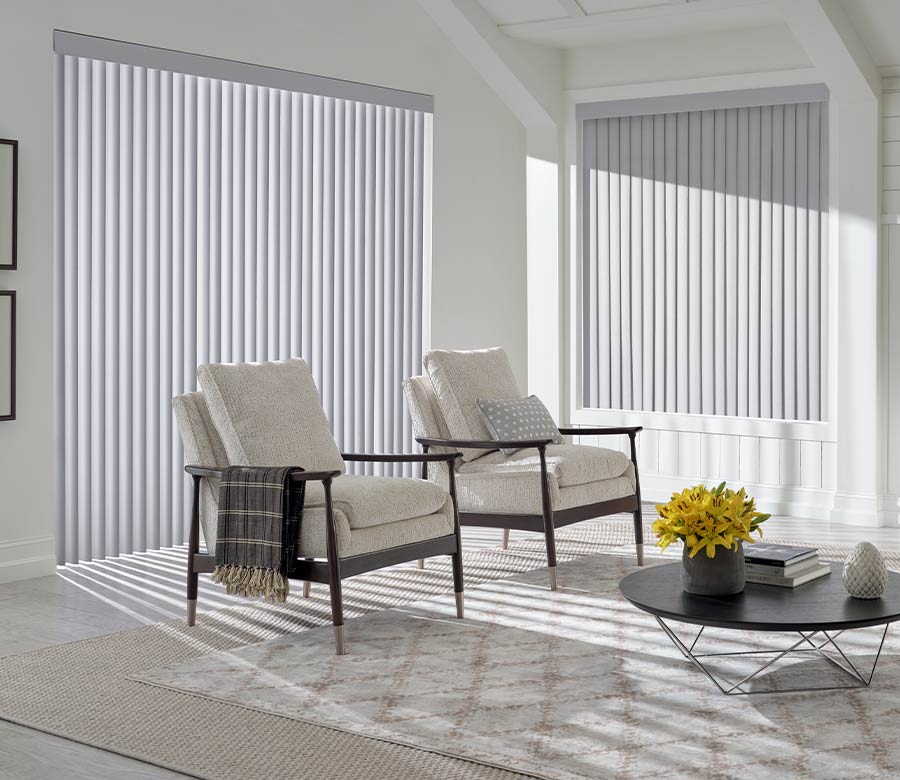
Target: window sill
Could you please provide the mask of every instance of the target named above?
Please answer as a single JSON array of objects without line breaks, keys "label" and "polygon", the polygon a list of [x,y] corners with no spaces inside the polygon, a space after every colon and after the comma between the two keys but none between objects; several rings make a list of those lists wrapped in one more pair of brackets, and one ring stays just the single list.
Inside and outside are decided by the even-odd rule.
[{"label": "window sill", "polygon": [[608,425],[612,426],[631,425],[640,425],[648,429],[726,435],[734,435],[795,440],[832,442],[836,441],[835,425],[831,422],[792,421],[712,415],[631,411],[583,408],[574,411],[569,417],[572,424]]}]

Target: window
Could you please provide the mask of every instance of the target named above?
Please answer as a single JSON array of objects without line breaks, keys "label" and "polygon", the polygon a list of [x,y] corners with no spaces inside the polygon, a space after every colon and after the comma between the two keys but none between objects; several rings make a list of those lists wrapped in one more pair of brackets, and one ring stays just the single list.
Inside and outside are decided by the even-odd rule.
[{"label": "window", "polygon": [[825,87],[806,87],[579,105],[581,214],[581,395],[584,408],[811,421],[826,420],[828,143],[828,105]]},{"label": "window", "polygon": [[181,446],[169,403],[173,396],[194,388],[197,364],[305,357],[310,364],[339,445],[349,451],[411,451],[411,428],[402,399],[401,382],[421,367],[430,248],[431,97],[66,34],[56,34],[56,157],[57,423],[60,451],[59,561],[69,562],[183,543],[188,518]]}]

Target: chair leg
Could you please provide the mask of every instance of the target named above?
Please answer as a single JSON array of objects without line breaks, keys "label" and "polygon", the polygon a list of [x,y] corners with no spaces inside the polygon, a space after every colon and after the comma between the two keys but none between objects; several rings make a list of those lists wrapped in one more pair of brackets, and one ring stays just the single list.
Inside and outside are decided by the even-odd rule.
[{"label": "chair leg", "polygon": [[464,589],[462,559],[461,548],[456,552],[451,554],[457,617],[459,619],[464,619]]},{"label": "chair leg", "polygon": [[425,566],[425,560],[424,558],[420,558],[417,563],[418,567],[418,569],[423,570],[424,570]]},{"label": "chair leg", "polygon": [[311,581],[303,581],[303,598],[309,598],[311,590]]},{"label": "chair leg", "polygon": [[546,463],[545,449],[542,445],[539,449],[540,461],[541,465],[542,511],[551,591],[557,591],[557,563],[555,541],[555,530]]},{"label": "chair leg", "polygon": [[548,569],[551,591],[557,591],[557,561],[555,543],[555,528],[553,524],[552,513],[549,518],[545,516],[544,520],[546,548],[547,552]]},{"label": "chair leg", "polygon": [[451,559],[453,575],[457,617],[459,619],[464,619],[464,586],[461,531],[455,485],[455,477],[453,463],[449,469],[449,491],[453,507],[454,531],[456,542],[456,551],[451,554]]},{"label": "chair leg", "polygon": [[506,550],[508,549],[510,529],[506,528],[503,531],[501,545],[501,549]]},{"label": "chair leg", "polygon": [[644,566],[644,561],[643,526],[642,519],[642,512],[639,507],[633,514],[637,562],[638,566]]},{"label": "chair leg", "polygon": [[334,630],[336,655],[345,655],[341,578],[340,567],[333,513],[331,494],[331,479],[323,480],[325,495],[326,521],[326,545],[332,618]]},{"label": "chair leg", "polygon": [[332,619],[334,630],[336,655],[345,655],[343,616],[342,607],[342,592],[339,572],[336,577],[330,560],[329,563],[329,585],[331,601]]},{"label": "chair leg", "polygon": [[198,575],[194,570],[194,555],[199,552],[200,499],[200,477],[195,475],[193,481],[192,515],[188,543],[188,560],[186,590],[187,626],[194,626],[196,621],[196,613],[198,590]]},{"label": "chair leg", "polygon": [[643,534],[642,513],[642,505],[638,462],[636,446],[636,431],[629,434],[630,443],[631,459],[633,465],[635,482],[635,494],[636,508],[634,512],[633,511],[636,552],[638,566],[644,566]]}]

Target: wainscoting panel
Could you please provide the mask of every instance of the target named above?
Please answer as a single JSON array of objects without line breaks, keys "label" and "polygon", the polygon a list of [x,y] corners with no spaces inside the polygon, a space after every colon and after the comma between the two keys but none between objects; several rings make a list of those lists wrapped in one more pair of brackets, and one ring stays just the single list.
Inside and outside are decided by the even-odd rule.
[{"label": "wainscoting panel", "polygon": [[[645,429],[637,437],[643,499],[652,502],[666,501],[672,491],[700,482],[712,485],[722,481],[735,485],[745,485],[751,494],[761,499],[766,512],[826,520],[834,487],[835,444],[831,442],[780,439],[776,438]],[[572,439],[578,443],[617,449],[629,454],[628,438],[593,436]]]}]

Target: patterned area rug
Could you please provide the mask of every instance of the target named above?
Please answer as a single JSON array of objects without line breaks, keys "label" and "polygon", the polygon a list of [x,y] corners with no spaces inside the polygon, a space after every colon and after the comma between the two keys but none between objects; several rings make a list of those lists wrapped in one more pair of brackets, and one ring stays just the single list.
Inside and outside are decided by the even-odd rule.
[{"label": "patterned area rug", "polygon": [[[602,554],[572,562],[561,568],[563,590],[550,593],[543,571],[536,571],[479,586],[468,593],[466,621],[455,621],[452,598],[440,597],[408,607],[369,615],[353,623],[349,657],[333,656],[330,630],[322,629],[230,652],[207,655],[190,662],[138,675],[143,681],[268,712],[558,780],[649,777],[664,768],[668,778],[759,777],[799,778],[900,777],[900,745],[882,726],[896,711],[900,681],[900,642],[890,641],[882,655],[875,687],[868,690],[810,693],[760,697],[725,697],[684,660],[650,616],[633,608],[619,596],[617,581],[636,567],[625,557]],[[769,687],[835,684],[833,666],[823,659],[802,660],[775,667],[763,682]],[[882,634],[878,628],[844,634],[855,662],[869,667]],[[704,651],[718,653],[746,649],[747,635],[707,629]],[[756,647],[786,647],[785,636],[756,637]],[[730,670],[738,680],[746,671],[746,655]]]},{"label": "patterned area rug", "polygon": [[[194,629],[177,620],[0,659],[0,718],[202,778],[249,780],[302,776],[306,780],[432,780],[511,780],[534,775],[535,766],[520,774],[428,751],[361,736],[322,725],[134,680],[149,670],[175,667],[218,652],[234,651],[281,637],[312,638],[305,630],[330,623],[327,590],[317,586],[309,600],[292,595],[286,605],[275,607],[259,603],[202,613]],[[792,709],[792,697],[756,697],[755,702],[712,695],[708,684],[675,660],[659,631],[632,622],[641,617],[628,605],[618,604],[609,612],[610,625],[593,627],[597,635],[588,656],[595,677],[610,676],[620,650],[639,642],[635,663],[643,655],[651,670],[663,664],[685,697],[680,703],[640,695],[653,680],[622,678],[616,685],[627,705],[601,722],[586,720],[584,728],[600,751],[618,743],[673,778],[680,776],[706,780],[752,776],[868,779],[896,777],[892,725],[900,714],[900,697],[886,698],[880,690],[815,695],[807,710]],[[497,548],[466,553],[467,622],[447,621],[451,629],[493,621],[487,610],[500,593],[500,603],[511,603],[505,589],[547,595],[542,541],[537,535],[502,552]],[[358,623],[362,615],[427,599],[451,591],[449,564],[434,558],[422,572],[413,565],[352,578],[343,584],[351,665],[367,653],[366,634]],[[560,562],[600,555],[610,568],[608,581],[631,566],[632,558],[630,519],[567,527],[557,536]],[[498,626],[533,635],[544,620],[571,623],[582,608],[567,569],[562,563],[560,573],[566,607],[551,618],[530,600],[520,605],[519,618],[527,623]],[[681,719],[682,711],[699,703],[707,707],[700,729],[689,733]],[[875,681],[886,690],[897,677],[892,644]],[[762,766],[762,772],[725,769],[723,754]],[[823,737],[834,736],[819,759],[814,725],[823,721]],[[531,732],[543,740],[541,706],[535,703]],[[839,560],[850,550],[842,547],[819,547],[823,557]],[[770,752],[790,737],[799,747],[784,755]],[[532,570],[528,580],[502,583],[496,581]],[[559,644],[581,646],[584,640],[562,635]],[[656,749],[674,734],[679,744],[674,748]],[[392,610],[391,619],[412,620],[413,610],[404,615]],[[889,566],[900,571],[900,555],[890,555]],[[619,777],[640,777],[637,764]],[[507,664],[516,664],[517,647],[511,647]]]}]

